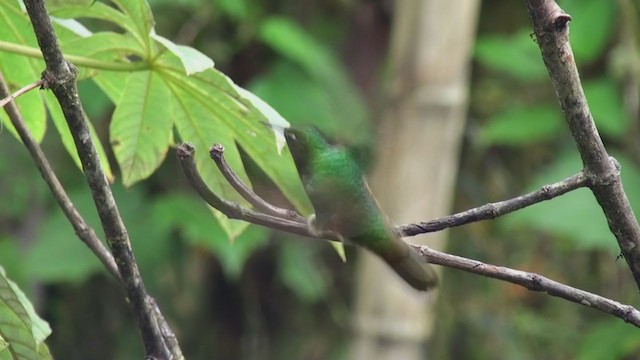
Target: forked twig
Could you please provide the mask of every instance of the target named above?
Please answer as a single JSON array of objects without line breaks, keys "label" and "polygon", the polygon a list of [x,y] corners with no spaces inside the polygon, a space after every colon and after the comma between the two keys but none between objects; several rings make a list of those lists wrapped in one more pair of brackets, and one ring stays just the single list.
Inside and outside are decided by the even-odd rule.
[{"label": "forked twig", "polygon": [[[12,94],[8,94],[4,92],[0,95],[4,98],[0,100],[0,107],[4,107],[4,106],[17,98],[21,95],[31,90],[41,86],[44,84],[44,80],[40,79],[40,80],[34,82],[19,89]],[[4,80],[3,78],[3,82],[5,82]],[[6,82],[5,85],[6,88]]]},{"label": "forked twig", "polygon": [[250,189],[234,171],[229,166],[224,157],[224,146],[220,144],[214,144],[209,151],[210,156],[214,161],[223,175],[236,191],[253,206],[257,209],[267,214],[283,218],[301,222],[306,221],[304,217],[292,210],[280,208],[269,203],[263,199]]}]

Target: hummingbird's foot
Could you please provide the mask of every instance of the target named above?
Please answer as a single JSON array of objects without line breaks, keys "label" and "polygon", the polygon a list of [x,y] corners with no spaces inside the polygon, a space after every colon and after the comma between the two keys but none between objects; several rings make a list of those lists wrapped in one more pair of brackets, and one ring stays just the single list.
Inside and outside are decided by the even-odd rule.
[{"label": "hummingbird's foot", "polygon": [[307,219],[307,224],[310,231],[314,237],[320,237],[321,232],[317,227],[316,219],[316,215],[315,214],[311,214]]},{"label": "hummingbird's foot", "polygon": [[307,219],[307,224],[309,231],[313,237],[327,239],[334,239],[337,237],[338,240],[343,243],[346,243],[344,238],[339,234],[330,231],[324,230],[318,225],[316,215],[312,213]]}]

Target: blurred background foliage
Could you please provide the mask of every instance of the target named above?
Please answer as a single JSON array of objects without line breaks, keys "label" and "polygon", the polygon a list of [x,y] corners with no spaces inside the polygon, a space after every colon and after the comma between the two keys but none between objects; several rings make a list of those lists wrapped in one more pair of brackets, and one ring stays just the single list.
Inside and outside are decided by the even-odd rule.
[{"label": "blurred background foliage", "polygon": [[[343,263],[329,245],[251,226],[231,243],[186,183],[172,155],[152,177],[126,190],[117,180],[114,189],[147,285],[173,324],[189,359],[345,359],[349,338],[349,310],[352,303],[353,261]],[[352,144],[365,163],[369,155],[382,84],[392,5],[390,1],[319,0],[151,0],[158,34],[200,50],[216,61],[216,67],[269,103],[293,124],[313,123],[338,140]],[[531,33],[529,19],[522,2],[494,0],[483,2],[475,51],[468,122],[453,212],[510,197],[579,172],[581,164]],[[8,134],[0,132],[0,264],[27,293],[54,330],[49,342],[53,355],[65,359],[141,359],[142,348],[121,291],[79,241],[53,201],[22,146]],[[640,333],[637,329],[592,310],[515,286],[445,269],[435,333],[429,351],[436,359],[629,359],[640,355]],[[602,214],[589,191],[581,190],[503,218],[450,231],[450,252],[537,273],[638,307],[637,291]],[[572,16],[571,39],[590,106],[606,145],[621,163],[623,181],[633,207],[640,210],[639,72],[638,29],[639,2],[628,0],[567,0],[558,2]],[[97,229],[99,223],[84,182],[73,162],[64,152],[54,131],[47,131],[43,145],[80,210]],[[82,101],[100,137],[107,140],[112,104],[92,82],[84,81],[79,84]],[[245,155],[245,167],[258,192],[276,203],[284,201],[266,177]]]}]

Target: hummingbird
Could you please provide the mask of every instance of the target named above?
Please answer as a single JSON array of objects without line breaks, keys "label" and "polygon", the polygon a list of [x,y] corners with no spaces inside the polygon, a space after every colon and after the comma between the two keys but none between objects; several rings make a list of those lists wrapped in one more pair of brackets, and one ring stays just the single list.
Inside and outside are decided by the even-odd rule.
[{"label": "hummingbird", "polygon": [[288,127],[283,132],[305,190],[315,211],[308,221],[313,232],[320,235],[325,232],[334,232],[343,243],[356,245],[371,251],[387,263],[404,281],[417,290],[426,291],[437,286],[438,278],[432,267],[419,261],[417,252],[408,246],[394,229],[388,217],[382,210],[370,189],[359,166],[346,148],[342,146],[330,144],[315,127],[295,128]]}]

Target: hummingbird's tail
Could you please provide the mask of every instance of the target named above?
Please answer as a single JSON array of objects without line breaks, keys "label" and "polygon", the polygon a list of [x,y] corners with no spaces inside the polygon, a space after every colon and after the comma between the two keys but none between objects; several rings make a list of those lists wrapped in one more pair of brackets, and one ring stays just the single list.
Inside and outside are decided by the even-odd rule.
[{"label": "hummingbird's tail", "polygon": [[434,269],[430,265],[420,261],[417,253],[404,243],[400,246],[406,247],[403,256],[382,256],[385,261],[397,274],[411,286],[416,289],[422,291],[427,291],[435,288],[438,284],[438,277]]}]

